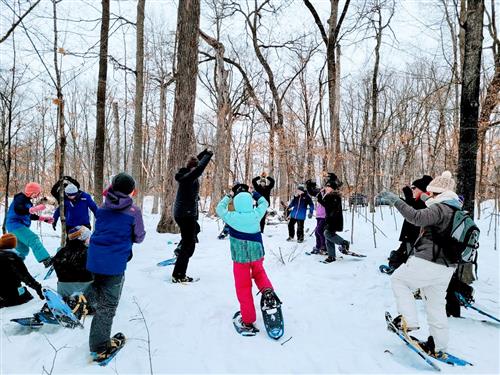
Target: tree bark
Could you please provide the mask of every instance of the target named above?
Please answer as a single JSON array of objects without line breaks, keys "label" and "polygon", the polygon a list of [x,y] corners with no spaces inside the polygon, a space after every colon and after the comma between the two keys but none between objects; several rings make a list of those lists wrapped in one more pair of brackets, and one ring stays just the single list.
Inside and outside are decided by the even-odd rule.
[{"label": "tree bark", "polygon": [[108,36],[109,32],[110,8],[110,0],[102,0],[102,18],[100,36],[100,44],[99,67],[98,80],[96,126],[95,149],[94,180],[94,199],[98,205],[102,202],[102,198],[104,171],[105,132],[106,131],[105,116],[106,95],[107,73]]},{"label": "tree bark", "polygon": [[483,33],[484,0],[467,0],[467,17],[464,24],[465,36],[464,62],[462,72],[462,80],[460,130],[457,178],[458,178],[457,193],[464,195],[464,209],[474,215],[475,200],[476,164],[478,145],[478,125],[479,105],[480,83],[480,73],[482,49]]},{"label": "tree bark", "polygon": [[162,215],[157,227],[158,233],[178,232],[172,213],[172,205],[177,187],[173,178],[178,168],[186,162],[187,157],[195,152],[196,148],[194,129],[194,114],[198,68],[198,48],[200,13],[200,0],[179,0],[177,22],[177,36],[178,40],[176,86],[175,92],[173,122],[167,164],[166,179]]},{"label": "tree bark", "polygon": [[132,174],[136,182],[137,199],[136,199],[138,206],[142,208],[143,197],[144,195],[143,188],[142,147],[143,138],[142,129],[143,102],[144,96],[144,28],[145,6],[145,0],[138,0],[137,5],[136,36],[136,89],[135,104],[134,127],[133,158],[132,156]]}]

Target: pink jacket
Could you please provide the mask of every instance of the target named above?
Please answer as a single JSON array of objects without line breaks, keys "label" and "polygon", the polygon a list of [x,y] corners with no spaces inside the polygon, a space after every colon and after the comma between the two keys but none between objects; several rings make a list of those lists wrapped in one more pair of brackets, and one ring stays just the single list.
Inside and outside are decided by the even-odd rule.
[{"label": "pink jacket", "polygon": [[[322,205],[318,202],[316,206],[316,218],[325,218],[326,216],[326,212],[324,206]],[[321,195],[324,196],[324,194],[320,192],[319,194],[323,194]]]}]

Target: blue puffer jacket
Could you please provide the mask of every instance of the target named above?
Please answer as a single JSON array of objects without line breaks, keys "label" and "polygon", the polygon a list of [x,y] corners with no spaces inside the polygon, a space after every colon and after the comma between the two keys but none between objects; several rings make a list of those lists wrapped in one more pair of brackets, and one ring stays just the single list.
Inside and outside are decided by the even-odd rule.
[{"label": "blue puffer jacket", "polygon": [[288,207],[288,208],[292,210],[289,217],[298,220],[305,220],[307,211],[307,207],[309,206],[309,212],[312,214],[314,210],[314,204],[311,198],[307,193],[305,193],[298,195],[294,196]]},{"label": "blue puffer jacket", "polygon": [[251,194],[247,192],[243,192],[236,195],[233,200],[235,211],[228,211],[228,206],[231,198],[227,196],[222,199],[218,204],[216,208],[216,212],[219,217],[232,228],[243,233],[260,233],[260,221],[266,212],[269,205],[266,199],[256,192],[256,199],[258,196],[257,207],[253,208],[253,199]]},{"label": "blue puffer jacket", "polygon": [[[96,204],[88,193],[81,191],[79,191],[75,198],[72,200],[65,195],[64,202],[64,209],[66,221],[66,225],[69,227],[74,227],[80,225],[90,225],[89,208],[95,215],[98,208]],[[60,216],[60,206],[55,211],[53,215],[54,223],[58,223],[57,222]]]},{"label": "blue puffer jacket", "polygon": [[98,209],[96,213],[96,217],[95,230],[91,237],[87,255],[87,268],[90,272],[107,275],[119,275],[123,274],[126,268],[126,264],[132,256],[132,247],[133,243],[139,243],[143,241],[145,236],[144,226],[141,212],[139,208],[133,204],[132,198],[120,192],[115,192],[109,187],[103,206]]},{"label": "blue puffer jacket", "polygon": [[30,227],[32,220],[39,220],[39,215],[30,214],[29,210],[33,205],[30,199],[22,192],[15,195],[13,201],[10,206],[7,214],[6,225],[6,229],[10,232],[18,228],[23,227]]}]

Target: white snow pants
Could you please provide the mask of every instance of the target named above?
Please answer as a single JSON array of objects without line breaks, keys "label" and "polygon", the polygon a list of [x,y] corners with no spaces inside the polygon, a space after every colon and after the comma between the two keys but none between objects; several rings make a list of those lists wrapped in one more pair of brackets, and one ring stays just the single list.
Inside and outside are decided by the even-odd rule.
[{"label": "white snow pants", "polygon": [[413,293],[416,289],[420,289],[421,294],[424,301],[430,335],[432,335],[434,339],[436,351],[445,350],[449,341],[448,322],[446,312],[446,291],[456,267],[447,267],[415,256],[411,256],[406,263],[401,265],[393,274],[391,278],[392,287],[396,300],[398,312],[403,315],[406,320],[409,327],[419,327],[416,305]]}]

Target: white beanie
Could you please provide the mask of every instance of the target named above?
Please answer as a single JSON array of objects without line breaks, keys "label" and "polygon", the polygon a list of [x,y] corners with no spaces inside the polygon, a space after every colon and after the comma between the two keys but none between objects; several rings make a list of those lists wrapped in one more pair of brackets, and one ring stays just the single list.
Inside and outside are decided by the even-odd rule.
[{"label": "white beanie", "polygon": [[73,195],[78,193],[78,188],[73,184],[68,184],[65,189],[65,193],[69,195]]},{"label": "white beanie", "polygon": [[442,193],[445,191],[454,191],[455,185],[455,181],[452,177],[452,173],[449,171],[444,171],[441,176],[437,176],[431,181],[427,187],[427,192]]}]

